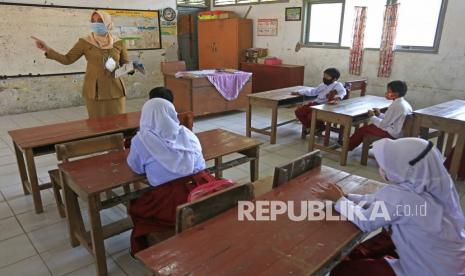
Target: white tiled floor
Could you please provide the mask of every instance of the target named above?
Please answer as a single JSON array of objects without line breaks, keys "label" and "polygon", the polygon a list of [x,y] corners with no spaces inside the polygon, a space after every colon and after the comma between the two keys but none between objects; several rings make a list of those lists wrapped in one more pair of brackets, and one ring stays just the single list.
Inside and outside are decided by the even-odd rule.
[{"label": "white tiled floor", "polygon": [[[91,255],[82,247],[72,248],[69,243],[67,226],[64,219],[59,217],[51,191],[42,191],[42,197],[46,211],[39,215],[34,213],[31,197],[23,194],[10,138],[6,131],[13,129],[81,119],[86,118],[87,114],[84,107],[71,107],[60,109],[0,117],[0,275],[95,275],[95,267]],[[260,178],[273,174],[275,166],[289,161],[307,152],[307,142],[300,139],[300,125],[295,123],[278,128],[278,144],[270,145],[266,136],[253,133],[253,137],[264,141],[260,155]],[[111,275],[144,275],[145,271],[142,265],[131,258],[128,253],[130,231],[128,231],[105,241],[108,267]],[[198,132],[219,127],[241,134],[245,134],[245,112],[238,111],[194,120],[194,131]],[[337,155],[324,154],[323,164],[366,177],[380,180],[376,164],[371,158],[367,167],[359,165],[360,149],[349,154],[348,165],[341,168]],[[54,155],[37,158],[36,162],[41,183],[48,181],[47,171],[57,163]],[[249,182],[249,166],[245,164],[225,171],[224,176],[240,182]],[[269,125],[270,114],[268,110],[254,109],[253,124],[261,126]],[[119,207],[102,212],[102,222],[107,223],[125,215],[125,209]],[[128,100],[127,107],[128,111],[138,111],[146,99]],[[279,119],[283,121],[294,117],[293,108],[284,108],[279,110]],[[465,187],[463,183],[457,183],[457,187],[464,203]],[[88,213],[83,212],[85,221]],[[83,205],[83,211],[87,206]]]}]

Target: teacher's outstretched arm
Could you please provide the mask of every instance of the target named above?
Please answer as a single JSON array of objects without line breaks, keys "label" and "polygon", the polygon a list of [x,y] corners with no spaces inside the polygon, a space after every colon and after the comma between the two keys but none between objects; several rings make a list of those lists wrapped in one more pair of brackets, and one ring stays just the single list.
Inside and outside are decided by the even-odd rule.
[{"label": "teacher's outstretched arm", "polygon": [[79,40],[67,54],[63,55],[57,52],[51,48],[47,46],[47,45],[44,41],[33,36],[30,37],[35,40],[36,46],[40,50],[44,51],[47,58],[55,60],[64,65],[68,65],[73,63],[77,61],[84,53],[83,43],[82,45]]}]

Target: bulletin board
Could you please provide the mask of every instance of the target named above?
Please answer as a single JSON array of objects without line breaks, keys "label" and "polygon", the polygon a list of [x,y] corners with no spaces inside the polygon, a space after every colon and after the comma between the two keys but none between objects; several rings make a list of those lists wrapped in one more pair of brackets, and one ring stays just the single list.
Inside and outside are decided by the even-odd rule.
[{"label": "bulletin board", "polygon": [[[71,74],[84,72],[86,63],[84,56],[74,64],[65,66],[60,64],[55,61],[46,59],[43,52],[36,48],[34,41],[29,37],[34,36],[46,42],[48,46],[60,53],[64,54],[82,37],[87,36],[90,32],[90,19],[92,12],[97,8],[70,7],[60,6],[47,6],[0,3],[0,25],[2,29],[0,36],[0,78],[10,76],[18,76],[22,75],[29,76]],[[113,35],[125,41],[128,50],[148,50],[161,49],[161,36],[159,11],[107,9],[102,9],[112,15],[113,25]]]},{"label": "bulletin board", "polygon": [[277,36],[278,32],[278,19],[258,19],[257,22],[257,35],[260,36]]}]

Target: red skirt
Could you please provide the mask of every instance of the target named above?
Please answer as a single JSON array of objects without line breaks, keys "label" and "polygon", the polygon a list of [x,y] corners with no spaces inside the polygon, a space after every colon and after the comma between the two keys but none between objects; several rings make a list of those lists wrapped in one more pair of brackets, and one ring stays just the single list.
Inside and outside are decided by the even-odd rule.
[{"label": "red skirt", "polygon": [[348,256],[331,271],[330,276],[349,276],[353,275],[364,276],[369,276],[373,275],[378,276],[395,276],[395,273],[385,258],[398,258],[394,245],[389,234],[384,229],[381,233],[366,241],[357,246]]},{"label": "red skirt", "polygon": [[130,202],[128,212],[133,222],[134,227],[131,234],[131,252],[134,254],[148,247],[146,235],[155,232],[161,232],[174,231],[176,219],[176,210],[177,206],[186,203],[190,192],[196,187],[205,183],[211,177],[205,170],[194,175],[188,176],[174,180],[156,187],[152,190],[145,193],[140,197]]}]

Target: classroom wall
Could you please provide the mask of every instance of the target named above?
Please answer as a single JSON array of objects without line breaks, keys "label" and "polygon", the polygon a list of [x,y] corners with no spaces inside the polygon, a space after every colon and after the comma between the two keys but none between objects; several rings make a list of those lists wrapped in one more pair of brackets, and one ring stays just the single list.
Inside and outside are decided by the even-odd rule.
[{"label": "classroom wall", "polygon": [[[412,103],[415,108],[425,107],[452,99],[465,99],[465,37],[463,29],[465,25],[465,18],[462,14],[465,10],[465,0],[449,0],[438,54],[407,53],[403,52],[395,53],[393,68],[391,78],[377,78],[379,51],[375,50],[369,50],[365,51],[362,76],[368,78],[368,94],[383,95],[388,81],[396,79],[402,79],[408,81],[409,89],[407,97]],[[322,72],[327,67],[338,67],[342,72],[341,80],[347,80],[359,78],[359,76],[348,75],[349,49],[302,48],[297,54],[294,50],[296,44],[301,38],[301,22],[284,21],[285,8],[302,6],[302,0],[290,0],[289,3],[266,4],[254,5],[248,17],[254,20],[254,46],[268,48],[271,55],[279,57],[286,63],[305,65],[305,85],[315,85],[321,82]],[[257,18],[278,18],[278,36],[270,37],[256,36],[256,22]],[[246,13],[248,6],[213,8],[218,9],[234,11],[242,16]]]},{"label": "classroom wall", "polygon": [[[40,77],[28,77],[5,79],[0,79],[0,115],[18,113],[80,105],[84,104],[81,95],[84,75],[80,74],[75,75]],[[130,56],[141,55],[141,60],[144,64],[146,68],[146,75],[136,74],[133,76],[125,78],[125,82],[128,98],[143,97],[147,97],[148,91],[153,87],[163,85],[163,79],[159,67],[160,61],[164,60],[165,49],[154,50],[135,52],[129,52]],[[77,1],[65,0],[54,0],[52,4],[50,1],[40,0],[5,1],[0,0],[0,3],[5,2],[13,3],[51,5],[113,8],[130,9],[146,9],[157,10],[169,7],[176,8],[176,0],[141,0],[137,1],[115,0],[81,0]],[[164,22],[161,22],[162,28],[162,47],[166,48],[177,42],[176,31],[176,26],[168,27],[164,29]],[[49,35],[60,35],[52,33]]]}]

